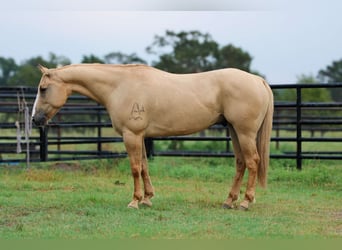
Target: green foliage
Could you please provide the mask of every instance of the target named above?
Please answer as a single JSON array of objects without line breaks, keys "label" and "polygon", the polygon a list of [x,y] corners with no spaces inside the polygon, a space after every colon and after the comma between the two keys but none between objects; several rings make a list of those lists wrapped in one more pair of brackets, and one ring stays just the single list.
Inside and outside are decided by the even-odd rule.
[{"label": "green foliage", "polygon": [[[342,83],[342,59],[339,60],[335,61],[334,61],[324,69],[319,71],[318,75],[321,80],[330,83]],[[342,90],[341,88],[337,88],[335,89],[331,89],[331,95],[333,99],[337,102],[342,102]]]},{"label": "green foliage", "polygon": [[331,65],[329,65],[324,69],[319,71],[319,77],[321,77],[324,81],[331,82],[342,82],[342,59],[331,62]]},{"label": "green foliage", "polygon": [[238,68],[245,71],[249,72],[251,71],[250,66],[252,61],[252,57],[248,53],[244,51],[240,48],[236,47],[231,44],[230,44],[221,48],[218,53],[218,58],[216,62],[216,68],[224,68],[229,67],[234,68]]},{"label": "green foliage", "polygon": [[106,55],[102,58],[96,56],[92,54],[88,56],[83,56],[81,63],[97,63],[116,64],[135,64],[133,63],[142,64],[146,64],[146,61],[141,58],[135,53],[130,54],[126,54],[119,52],[111,52]]},{"label": "green foliage", "polygon": [[[27,86],[38,86],[41,77],[41,73],[36,66],[33,66],[33,64],[37,65],[40,64],[45,65],[44,61],[43,59],[39,57],[39,58],[30,59],[27,63],[24,64],[19,66],[17,71],[15,75],[8,81],[9,85],[16,86],[22,85]],[[35,62],[37,63],[32,63]]]},{"label": "green foliage", "polygon": [[164,36],[155,36],[153,43],[146,49],[148,53],[158,55],[158,60],[153,62],[152,65],[160,69],[176,73],[190,73],[201,72],[221,68],[232,67],[241,69],[246,71],[250,71],[250,66],[252,58],[249,54],[241,49],[230,44],[222,47],[207,33],[203,33],[194,30],[186,32],[184,31],[180,32],[166,31]]},{"label": "green foliage", "polygon": [[[320,88],[306,88],[302,89],[302,102],[331,102],[332,100],[330,92],[328,89]],[[294,89],[283,89],[275,91],[274,91],[276,101],[280,101],[295,102],[296,100],[296,90]],[[300,84],[313,84],[318,83],[318,80],[314,77],[315,76],[302,74],[303,75],[298,76],[297,79],[297,83]]]},{"label": "green foliage", "polygon": [[9,79],[14,75],[17,70],[18,66],[15,62],[13,58],[8,58],[0,57],[0,86],[4,86],[8,84]]},{"label": "green foliage", "polygon": [[[305,102],[331,102],[332,100],[331,95],[329,90],[324,88],[307,88],[302,90],[302,101]],[[313,84],[318,83],[318,81],[314,76],[310,75],[303,75],[305,74],[298,76],[298,83],[301,84]]]},{"label": "green foliage", "polygon": [[153,66],[170,72],[179,73],[188,73],[199,72],[213,69],[213,62],[217,56],[218,48],[218,44],[213,40],[209,34],[203,34],[198,31],[182,32],[177,33],[172,31],[166,31],[165,36],[155,36],[154,41],[151,46],[146,49],[148,53],[159,55],[159,61],[153,62]]},{"label": "green foliage", "polygon": [[48,59],[44,59],[44,58],[40,56],[34,57],[25,61],[20,65],[13,68],[10,75],[6,82],[7,85],[18,86],[22,85],[27,86],[37,86],[39,82],[41,77],[41,73],[37,67],[40,64],[49,68],[54,68],[58,66],[70,64],[70,60],[63,56],[58,56],[53,53],[50,53]]},{"label": "green foliage", "polygon": [[143,59],[139,57],[136,53],[129,54],[125,54],[120,52],[111,52],[104,57],[105,63],[110,64],[147,64],[147,62]]},{"label": "green foliage", "polygon": [[92,54],[88,55],[90,56],[84,55],[82,58],[81,63],[104,63],[104,60]]},{"label": "green foliage", "polygon": [[[331,95],[330,89],[322,88],[301,88],[301,103],[308,103],[331,102],[333,101]],[[296,89],[282,89],[274,90],[274,97],[276,102],[289,102],[296,103],[297,95]],[[308,109],[302,109],[302,117],[311,117],[311,119],[323,118],[331,116],[337,116],[335,111],[320,109],[322,110]],[[315,84],[319,82],[314,76],[310,75],[303,75],[298,76],[298,84]],[[277,114],[280,118],[282,115],[286,116],[290,115],[295,118],[296,112],[297,111],[289,109],[282,109],[277,112]],[[324,127],[328,127],[331,125],[319,125],[320,128]],[[308,125],[312,128],[316,126]]]}]

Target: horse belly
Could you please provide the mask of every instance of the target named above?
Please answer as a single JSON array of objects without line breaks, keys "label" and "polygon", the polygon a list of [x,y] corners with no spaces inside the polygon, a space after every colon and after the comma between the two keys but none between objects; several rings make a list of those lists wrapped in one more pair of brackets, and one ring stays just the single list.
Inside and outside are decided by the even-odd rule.
[{"label": "horse belly", "polygon": [[211,84],[202,84],[200,89],[198,86],[186,86],[187,88],[170,91],[162,90],[154,101],[150,101],[148,106],[149,110],[147,115],[149,120],[146,132],[147,136],[160,136],[183,135],[194,133],[207,128],[218,121],[221,114],[220,109],[221,104],[218,100],[219,87],[213,83]]},{"label": "horse belly", "polygon": [[146,130],[146,135],[151,137],[156,136],[161,136],[184,135],[191,134],[200,131],[209,127],[216,122],[219,118],[219,114],[206,112],[199,113],[185,112],[181,112],[179,113],[166,113],[158,117],[161,119],[150,119],[149,125]]}]

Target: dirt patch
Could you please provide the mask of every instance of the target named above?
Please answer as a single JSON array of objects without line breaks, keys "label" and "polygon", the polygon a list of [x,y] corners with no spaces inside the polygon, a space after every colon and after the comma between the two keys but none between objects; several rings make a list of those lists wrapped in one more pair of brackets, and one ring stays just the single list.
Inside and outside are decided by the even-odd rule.
[{"label": "dirt patch", "polygon": [[50,167],[50,169],[54,170],[58,170],[73,171],[77,171],[81,169],[81,167],[79,163],[70,163],[59,162],[52,164]]},{"label": "dirt patch", "polygon": [[341,221],[342,223],[342,210],[337,211],[331,213],[331,214],[334,220],[339,221]]},{"label": "dirt patch", "polygon": [[342,236],[342,210],[334,212],[333,211],[332,216],[333,220],[337,222],[337,228],[336,226],[334,230],[333,230],[338,236]]}]

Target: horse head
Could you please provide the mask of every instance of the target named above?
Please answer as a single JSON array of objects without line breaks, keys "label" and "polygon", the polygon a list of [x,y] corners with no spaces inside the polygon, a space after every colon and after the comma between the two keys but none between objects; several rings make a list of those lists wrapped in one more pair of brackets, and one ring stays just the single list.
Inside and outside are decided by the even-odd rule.
[{"label": "horse head", "polygon": [[65,103],[69,95],[68,89],[65,83],[56,75],[55,70],[46,68],[40,65],[38,67],[42,73],[42,76],[39,84],[38,89],[37,95],[35,100],[32,112],[32,120],[36,126],[42,126],[46,125],[49,120],[56,114]]}]

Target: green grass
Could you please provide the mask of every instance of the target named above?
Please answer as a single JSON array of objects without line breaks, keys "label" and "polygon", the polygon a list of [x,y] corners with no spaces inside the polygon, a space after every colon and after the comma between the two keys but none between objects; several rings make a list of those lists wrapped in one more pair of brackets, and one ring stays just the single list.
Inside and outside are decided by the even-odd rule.
[{"label": "green grass", "polygon": [[306,239],[342,238],[342,174],[340,162],[328,162],[306,161],[302,171],[295,170],[290,161],[272,160],[269,175],[269,184],[267,189],[257,188],[257,201],[248,212],[236,210],[223,210],[221,206],[227,195],[234,174],[233,159],[155,158],[150,164],[151,176],[156,192],[152,208],[143,208],[136,210],[126,208],[132,196],[132,180],[127,159],[121,160],[108,160],[61,163],[36,164],[29,170],[15,167],[1,167],[0,172],[0,239],[125,239],[130,238],[149,239]]}]

